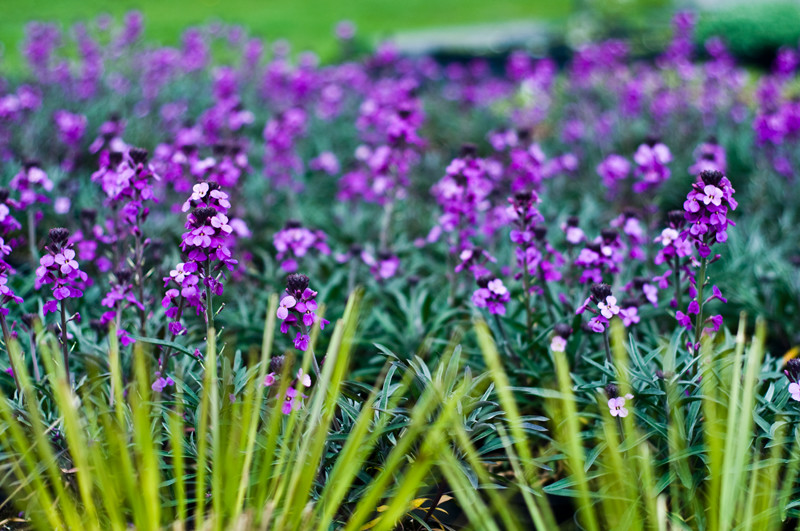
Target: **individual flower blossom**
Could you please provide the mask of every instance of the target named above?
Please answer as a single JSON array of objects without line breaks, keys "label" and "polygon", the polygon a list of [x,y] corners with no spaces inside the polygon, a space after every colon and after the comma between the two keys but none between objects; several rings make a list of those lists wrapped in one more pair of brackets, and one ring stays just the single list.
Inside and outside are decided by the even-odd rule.
[{"label": "individual flower blossom", "polygon": [[377,281],[382,282],[396,276],[400,267],[400,260],[398,256],[388,251],[381,251],[374,255],[366,250],[362,250],[361,255],[362,261],[370,268],[370,272]]},{"label": "individual flower blossom", "polygon": [[633,400],[633,394],[627,393],[624,397],[619,395],[618,387],[614,384],[608,384],[605,389],[606,393],[609,397],[608,404],[609,409],[612,416],[622,418],[626,417],[629,413],[628,409],[624,407],[626,403],[626,400]]},{"label": "individual flower blossom", "polygon": [[563,323],[559,323],[554,328],[554,334],[551,340],[550,349],[554,352],[565,352],[567,344],[567,341],[572,332],[572,330],[570,326]]},{"label": "individual flower blossom", "polygon": [[586,238],[585,234],[579,226],[579,218],[576,216],[570,216],[561,227],[565,234],[567,242],[572,245],[577,245],[583,242]]},{"label": "individual flower blossom", "polygon": [[[596,315],[588,322],[589,327],[593,332],[600,333],[604,332],[610,321],[613,317],[620,314],[620,309],[609,285],[600,283],[594,283],[590,289],[590,295],[576,311],[576,316],[588,311]],[[592,308],[592,303],[596,306]]]},{"label": "individual flower blossom", "polygon": [[597,173],[601,178],[604,185],[612,196],[616,195],[619,188],[619,183],[623,181],[629,176],[631,169],[631,164],[627,159],[619,155],[611,154],[599,164],[596,169]]},{"label": "individual flower blossom", "polygon": [[626,299],[622,301],[618,314],[625,327],[629,327],[640,322],[640,317],[638,313],[638,303],[636,299],[630,298],[632,299]]},{"label": "individual flower blossom", "polygon": [[634,192],[639,193],[657,188],[670,177],[671,173],[667,166],[672,160],[672,155],[668,147],[656,139],[648,139],[648,141],[640,145],[633,157],[636,164],[634,174],[637,179],[633,186]]},{"label": "individual flower blossom", "polygon": [[310,161],[309,166],[312,170],[321,171],[331,176],[336,175],[340,172],[341,169],[339,161],[335,154],[329,151],[325,151],[315,158]]},{"label": "individual flower blossom", "polygon": [[299,264],[299,260],[303,258],[312,250],[324,255],[329,255],[331,251],[327,243],[327,237],[322,230],[312,231],[304,227],[297,221],[289,220],[283,229],[275,233],[273,237],[273,244],[278,252],[277,257],[283,270],[290,273],[297,271]]},{"label": "individual flower blossom", "polygon": [[792,358],[786,364],[786,368],[784,372],[790,382],[788,388],[790,394],[792,399],[800,402],[800,359]]},{"label": "individual flower blossom", "polygon": [[489,274],[481,277],[476,280],[479,287],[472,295],[472,300],[476,307],[481,308],[487,308],[490,314],[505,315],[506,311],[505,305],[510,299],[510,293],[501,280]]},{"label": "individual flower blossom", "polygon": [[156,379],[151,386],[152,391],[160,393],[163,392],[166,387],[173,386],[175,383],[173,379],[169,376],[163,377],[159,371],[155,371]]}]

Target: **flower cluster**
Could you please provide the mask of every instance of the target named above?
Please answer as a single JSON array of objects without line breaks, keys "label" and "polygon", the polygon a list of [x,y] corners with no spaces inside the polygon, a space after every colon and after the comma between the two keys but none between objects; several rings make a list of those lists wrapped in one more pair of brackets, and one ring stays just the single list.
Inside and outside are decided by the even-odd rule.
[{"label": "flower cluster", "polygon": [[612,416],[621,418],[626,417],[630,413],[626,407],[625,409],[626,400],[632,400],[634,396],[630,393],[628,393],[623,396],[619,396],[619,387],[612,383],[605,386],[605,391],[608,397],[608,406]]},{"label": "flower cluster", "polygon": [[303,227],[298,221],[289,220],[283,229],[275,233],[273,237],[273,243],[278,253],[276,258],[281,262],[280,266],[285,272],[292,273],[298,270],[299,260],[306,256],[312,248],[323,255],[329,255],[331,251],[327,243],[327,237],[322,230],[312,231]]},{"label": "flower cluster", "polygon": [[[286,389],[281,408],[283,414],[287,415],[296,410],[302,408],[302,399],[307,397],[302,393],[302,389],[311,387],[312,384],[310,375],[305,373],[301,367],[297,372],[296,376]],[[270,373],[266,375],[263,385],[269,387],[275,384],[278,375],[282,370],[285,360],[285,356],[277,356],[270,359]]]},{"label": "flower cluster", "polygon": [[298,329],[294,342],[295,348],[301,351],[306,351],[309,346],[310,337],[307,330],[314,324],[318,322],[322,330],[328,321],[321,318],[315,313],[318,307],[316,301],[317,292],[309,288],[309,279],[306,275],[298,274],[290,274],[287,278],[286,290],[277,311],[277,316],[282,322],[280,328],[282,333],[287,334],[292,326]]},{"label": "flower cluster", "polygon": [[727,228],[736,224],[727,218],[728,210],[735,210],[738,204],[733,197],[735,191],[727,178],[720,171],[701,171],[698,181],[694,183],[684,203],[685,219],[690,225],[683,233],[684,237],[689,238],[697,248],[701,257],[708,257],[711,251],[710,246],[717,242],[725,242],[727,238]]},{"label": "flower cluster", "polygon": [[638,309],[635,301],[631,300],[626,300],[620,305],[617,299],[612,293],[611,287],[606,284],[593,284],[590,289],[590,295],[576,311],[576,316],[588,311],[596,315],[589,320],[588,325],[589,330],[596,333],[604,333],[609,324],[611,319],[615,316],[619,316],[622,320],[624,326],[628,327],[639,322]]},{"label": "flower cluster", "polygon": [[233,229],[229,224],[227,214],[230,204],[227,193],[221,191],[216,183],[203,182],[195,185],[191,196],[183,205],[183,211],[188,212],[186,226],[187,231],[182,235],[180,247],[186,257],[185,261],[177,264],[168,277],[164,277],[164,286],[177,285],[167,290],[161,305],[167,310],[166,315],[174,321],[168,326],[173,334],[183,333],[184,328],[180,321],[182,311],[186,307],[193,307],[198,315],[208,310],[208,295],[222,295],[224,287],[222,281],[226,271],[233,271],[238,262],[232,258],[231,250]]},{"label": "flower cluster", "polygon": [[672,155],[669,149],[666,145],[655,139],[650,139],[645,143],[640,145],[633,157],[636,164],[634,174],[638,180],[633,186],[634,192],[639,193],[656,188],[669,179],[671,172],[667,165],[672,161]]},{"label": "flower cluster", "polygon": [[78,298],[83,296],[82,286],[88,279],[86,272],[81,271],[78,263],[75,259],[76,255],[72,245],[69,241],[70,232],[63,228],[54,228],[49,231],[50,244],[44,249],[48,252],[41,257],[39,266],[36,271],[35,289],[39,289],[45,285],[51,285],[53,300],[47,301],[44,305],[45,314],[57,311],[59,303],[71,298]]},{"label": "flower cluster", "polygon": [[788,390],[793,400],[800,402],[800,359],[792,358],[786,364],[785,374],[789,380]]},{"label": "flower cluster", "polygon": [[38,161],[28,161],[12,179],[9,184],[10,189],[19,192],[18,204],[20,209],[25,209],[35,203],[49,203],[49,198],[40,191],[51,192],[54,186],[47,174],[39,165]]},{"label": "flower cluster", "polygon": [[505,315],[506,311],[506,305],[510,299],[510,293],[501,280],[490,274],[479,277],[476,281],[479,287],[472,295],[472,300],[476,307],[481,308],[487,308],[490,314]]}]

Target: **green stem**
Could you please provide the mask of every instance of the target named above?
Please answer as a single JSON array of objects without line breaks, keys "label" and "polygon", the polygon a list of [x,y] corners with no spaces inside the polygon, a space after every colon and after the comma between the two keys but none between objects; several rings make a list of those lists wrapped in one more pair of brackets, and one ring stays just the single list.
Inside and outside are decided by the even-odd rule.
[{"label": "green stem", "polygon": [[[215,327],[214,326],[214,316],[212,304],[212,291],[210,286],[210,282],[206,281],[206,308],[207,330],[207,341],[210,336],[209,335]],[[211,275],[211,265],[210,258],[208,258],[206,264],[206,280],[210,279]]]},{"label": "green stem", "polygon": [[63,299],[59,302],[61,318],[61,338],[64,367],[67,382],[70,383],[69,356],[69,350],[67,340],[67,329],[66,306],[65,299]]},{"label": "green stem", "polygon": [[606,354],[606,358],[609,364],[609,365],[613,366],[613,364],[610,347],[610,343],[608,329],[607,327],[603,332],[604,346]]},{"label": "green stem", "polygon": [[526,340],[529,342],[532,336],[533,322],[533,316],[530,301],[530,275],[527,261],[527,257],[523,257],[523,279],[524,301],[526,316]]},{"label": "green stem", "polygon": [[19,383],[17,370],[14,363],[10,350],[11,349],[10,344],[11,335],[9,330],[5,316],[0,312],[0,325],[2,326],[2,330],[4,342],[6,347],[9,359],[10,366],[13,374],[14,381],[19,393],[22,393]]},{"label": "green stem", "polygon": [[680,278],[681,271],[680,270],[680,259],[677,254],[674,257],[675,287],[675,297],[677,306],[675,307],[680,308],[681,306],[681,301]]},{"label": "green stem", "polygon": [[379,244],[379,251],[387,251],[388,242],[391,225],[391,220],[394,208],[394,200],[390,199],[384,207],[381,224]]},{"label": "green stem", "polygon": [[27,213],[28,221],[28,232],[29,248],[31,256],[37,265],[40,259],[36,243],[35,232],[35,214],[33,210],[29,208]]},{"label": "green stem", "polygon": [[695,338],[694,345],[699,344],[701,338],[703,327],[704,302],[703,293],[706,280],[706,272],[708,264],[708,258],[702,258],[696,286],[697,294],[696,299],[699,305],[699,309],[696,320],[695,329]]},{"label": "green stem", "polygon": [[[145,329],[147,317],[144,298],[144,277],[143,272],[144,248],[141,237],[141,233],[137,230],[135,236],[135,254],[134,258],[135,264],[135,276],[138,294],[138,301],[143,306],[139,309],[140,323],[140,334],[146,337]],[[140,223],[137,218],[137,228]]]}]

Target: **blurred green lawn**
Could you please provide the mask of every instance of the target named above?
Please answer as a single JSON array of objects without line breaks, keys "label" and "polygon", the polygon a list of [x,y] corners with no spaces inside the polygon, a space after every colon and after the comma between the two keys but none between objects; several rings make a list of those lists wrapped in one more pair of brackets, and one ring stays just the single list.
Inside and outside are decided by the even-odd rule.
[{"label": "blurred green lawn", "polygon": [[0,44],[4,48],[4,66],[14,68],[20,61],[19,44],[24,36],[24,25],[31,20],[58,21],[65,25],[78,21],[86,21],[106,12],[120,19],[125,12],[136,9],[145,14],[145,36],[148,41],[168,45],[178,44],[180,32],[188,26],[214,20],[243,24],[253,34],[271,41],[282,38],[288,39],[294,49],[312,49],[324,58],[332,53],[335,46],[332,30],[338,21],[345,19],[355,22],[360,36],[372,40],[387,36],[396,31],[444,26],[531,19],[556,19],[569,14],[574,0],[269,0],[122,0],[113,2],[94,0],[3,0],[0,4]]}]

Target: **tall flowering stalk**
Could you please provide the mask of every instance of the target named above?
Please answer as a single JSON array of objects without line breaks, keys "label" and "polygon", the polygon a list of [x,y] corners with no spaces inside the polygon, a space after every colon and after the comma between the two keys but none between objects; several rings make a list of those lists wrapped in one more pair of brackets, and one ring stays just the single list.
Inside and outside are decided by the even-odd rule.
[{"label": "tall flowering stalk", "polygon": [[[318,306],[316,300],[317,292],[309,288],[310,280],[308,276],[300,274],[290,274],[287,278],[286,288],[277,311],[277,317],[282,321],[280,327],[281,333],[288,334],[291,328],[298,328],[294,341],[295,349],[305,352],[309,347],[310,337],[308,332],[313,323],[319,323],[321,330],[329,322],[316,314]],[[315,371],[319,378],[319,368],[315,358],[312,354]]]},{"label": "tall flowering stalk", "polygon": [[727,217],[729,209],[734,211],[738,204],[733,197],[735,191],[727,177],[717,170],[707,171],[700,172],[699,178],[693,185],[684,203],[685,217],[688,225],[681,234],[684,239],[690,242],[697,250],[700,257],[697,277],[691,280],[694,284],[689,291],[695,295],[685,314],[677,311],[677,319],[687,328],[692,324],[689,315],[696,315],[693,349],[698,349],[706,320],[711,321],[713,332],[718,331],[722,323],[722,318],[718,315],[706,319],[704,313],[704,305],[715,298],[726,302],[718,288],[714,285],[712,296],[704,300],[704,289],[708,284],[707,267],[713,260],[709,259],[713,245],[727,241],[727,228],[736,224]]},{"label": "tall flowering stalk", "polygon": [[33,208],[28,208],[37,203],[49,203],[49,198],[41,192],[51,192],[54,185],[37,161],[27,161],[9,184],[9,188],[19,193],[18,207],[27,211],[28,235],[28,243],[31,256],[35,261],[39,259],[36,241],[36,226],[43,213]]},{"label": "tall flowering stalk", "polygon": [[[133,341],[129,334],[121,325],[121,312],[128,306],[133,306],[138,309],[140,333],[144,334],[147,316],[144,287],[145,251],[150,242],[150,238],[145,238],[142,227],[150,212],[150,203],[157,202],[152,186],[159,177],[155,173],[153,166],[148,162],[148,151],[132,147],[127,153],[112,152],[106,156],[106,164],[91,176],[93,180],[100,183],[106,195],[106,203],[113,215],[109,225],[114,231],[115,251],[113,260],[118,263],[130,262],[134,265],[130,272],[118,269],[111,281],[111,288],[101,304],[110,309],[102,316],[101,323],[106,324],[114,318],[117,322],[117,331],[123,344],[128,344]],[[123,244],[130,242],[128,246]]]},{"label": "tall flowering stalk", "polygon": [[51,285],[53,299],[48,301],[44,305],[44,314],[60,311],[61,322],[60,327],[61,340],[65,371],[69,381],[69,352],[67,328],[67,322],[73,320],[80,320],[80,314],[76,313],[68,317],[67,303],[69,299],[76,299],[83,296],[83,283],[87,282],[88,278],[85,272],[81,271],[78,263],[75,259],[76,255],[72,245],[69,241],[70,232],[63,228],[54,228],[49,231],[50,244],[45,248],[46,253],[40,258],[40,265],[36,271],[35,289],[39,289],[45,285]]},{"label": "tall flowering stalk", "polygon": [[531,305],[532,279],[532,274],[541,258],[541,254],[536,247],[534,228],[536,224],[544,220],[535,205],[540,201],[537,195],[534,191],[517,192],[513,197],[509,198],[509,212],[513,225],[510,235],[511,240],[516,246],[514,250],[517,266],[521,271],[514,276],[516,280],[522,279],[524,303],[526,314],[526,327],[528,338],[532,337],[533,323],[533,309]]},{"label": "tall flowering stalk", "polygon": [[180,246],[186,261],[177,264],[168,277],[164,277],[165,287],[169,286],[161,305],[167,309],[166,316],[174,320],[169,326],[170,332],[175,335],[183,333],[185,329],[181,323],[181,317],[185,307],[194,308],[197,315],[204,314],[208,331],[214,328],[213,295],[222,295],[224,287],[223,282],[227,271],[233,271],[238,262],[232,256],[230,248],[233,243],[233,229],[228,223],[227,211],[231,207],[227,193],[221,191],[216,183],[205,182],[194,185],[192,196],[183,204],[183,212],[188,212],[185,227],[187,231],[182,236]]}]

